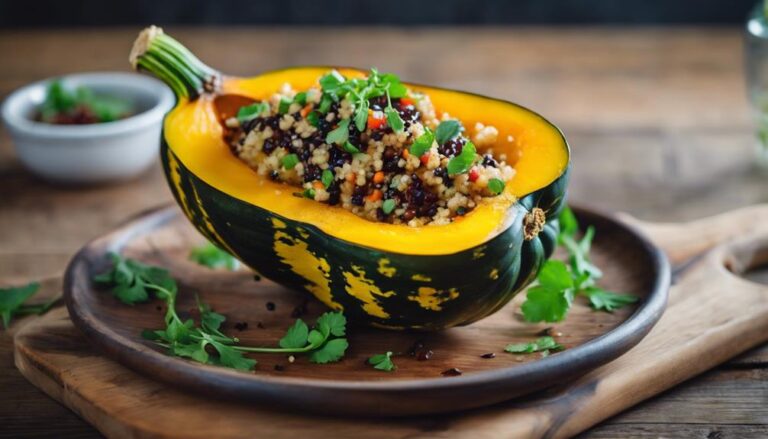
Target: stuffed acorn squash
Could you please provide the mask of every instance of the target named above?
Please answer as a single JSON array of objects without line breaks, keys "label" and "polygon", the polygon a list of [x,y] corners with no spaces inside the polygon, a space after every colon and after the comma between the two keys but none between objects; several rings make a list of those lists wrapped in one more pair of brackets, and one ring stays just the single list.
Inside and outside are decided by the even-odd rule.
[{"label": "stuffed acorn squash", "polygon": [[[294,187],[258,173],[232,153],[227,122],[244,106],[266,100],[286,82],[298,90],[313,88],[331,67],[296,67],[247,78],[228,77],[205,65],[179,43],[154,26],[140,33],[130,57],[133,68],[153,74],[168,84],[179,98],[176,106],[165,118],[161,157],[171,190],[186,216],[203,235],[264,276],[289,287],[307,291],[333,309],[342,310],[349,318],[383,328],[433,330],[471,323],[498,310],[534,279],[543,263],[554,251],[558,229],[557,217],[564,204],[569,168],[569,147],[560,130],[539,115],[513,103],[457,91],[405,83],[409,90],[429,97],[438,111],[446,112],[470,127],[479,121],[496,127],[501,140],[492,146],[494,152],[503,154],[514,168],[515,176],[505,181],[492,196],[480,198],[470,211],[443,224],[419,226],[369,220],[339,206],[334,206],[296,195]],[[364,78],[366,73],[355,69],[337,69],[343,77]]]}]

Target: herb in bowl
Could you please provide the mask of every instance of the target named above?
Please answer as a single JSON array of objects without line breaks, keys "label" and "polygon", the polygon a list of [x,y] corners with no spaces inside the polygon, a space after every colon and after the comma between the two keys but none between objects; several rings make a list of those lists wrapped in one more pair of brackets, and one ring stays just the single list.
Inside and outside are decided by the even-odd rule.
[{"label": "herb in bowl", "polygon": [[37,121],[51,124],[64,125],[71,125],[92,124],[110,122],[125,118],[132,114],[132,109],[130,103],[123,99],[94,93],[91,89],[84,87],[79,87],[74,90],[67,89],[58,79],[48,85],[45,100],[39,108],[36,117]]}]

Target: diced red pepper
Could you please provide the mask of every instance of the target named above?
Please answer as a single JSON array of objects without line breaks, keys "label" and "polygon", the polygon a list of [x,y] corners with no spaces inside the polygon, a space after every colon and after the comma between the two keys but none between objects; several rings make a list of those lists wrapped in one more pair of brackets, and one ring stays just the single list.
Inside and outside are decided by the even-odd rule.
[{"label": "diced red pepper", "polygon": [[414,102],[413,99],[406,97],[404,97],[400,99],[400,103],[402,107],[414,106]]},{"label": "diced red pepper", "polygon": [[420,158],[421,163],[425,166],[426,166],[429,161],[430,157],[429,153],[424,153]]},{"label": "diced red pepper", "polygon": [[367,125],[367,127],[373,130],[379,129],[383,127],[386,123],[386,119],[384,113],[380,111],[375,111],[369,110]]},{"label": "diced red pepper", "polygon": [[469,172],[468,179],[471,182],[475,182],[479,178],[479,174],[477,170],[473,167]]}]

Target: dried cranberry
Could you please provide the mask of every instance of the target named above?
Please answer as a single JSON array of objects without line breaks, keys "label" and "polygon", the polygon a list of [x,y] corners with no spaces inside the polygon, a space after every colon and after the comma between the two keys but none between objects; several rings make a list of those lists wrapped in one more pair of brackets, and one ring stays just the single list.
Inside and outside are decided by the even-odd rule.
[{"label": "dried cranberry", "polygon": [[487,154],[483,156],[482,165],[488,167],[497,167],[498,165],[497,161],[489,154]]},{"label": "dried cranberry", "polygon": [[279,179],[279,172],[276,170],[272,170],[269,175],[270,179],[274,181],[278,181]]},{"label": "dried cranberry", "polygon": [[270,139],[266,139],[263,144],[262,151],[266,154],[270,154],[275,150],[277,146],[275,142],[271,137]]},{"label": "dried cranberry", "polygon": [[443,144],[438,147],[438,152],[443,155],[447,157],[452,157],[460,154],[466,141],[460,138],[455,138],[447,141]]},{"label": "dried cranberry", "polygon": [[321,172],[319,167],[312,164],[308,164],[305,168],[303,179],[304,182],[310,182],[321,179]]}]

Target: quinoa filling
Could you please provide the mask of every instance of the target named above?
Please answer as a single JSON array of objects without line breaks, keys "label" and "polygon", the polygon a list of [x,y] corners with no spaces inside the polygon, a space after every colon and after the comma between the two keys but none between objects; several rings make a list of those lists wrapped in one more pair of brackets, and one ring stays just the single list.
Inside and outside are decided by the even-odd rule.
[{"label": "quinoa filling", "polygon": [[366,78],[347,79],[335,70],[319,78],[319,86],[298,92],[286,84],[267,101],[257,102],[240,108],[236,116],[227,120],[227,139],[234,153],[259,174],[302,189],[297,195],[335,206],[340,206],[368,220],[413,226],[448,224],[471,211],[483,198],[499,195],[515,172],[507,163],[504,153],[495,158],[491,148],[497,141],[498,129],[477,122],[470,137],[462,123],[443,112],[439,118],[428,96],[406,88],[394,74],[381,74],[373,68]]}]

